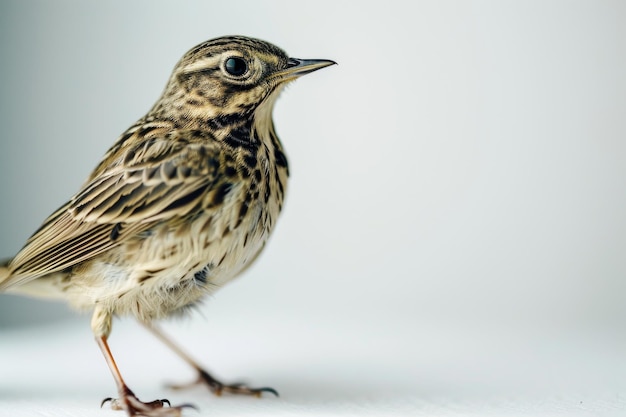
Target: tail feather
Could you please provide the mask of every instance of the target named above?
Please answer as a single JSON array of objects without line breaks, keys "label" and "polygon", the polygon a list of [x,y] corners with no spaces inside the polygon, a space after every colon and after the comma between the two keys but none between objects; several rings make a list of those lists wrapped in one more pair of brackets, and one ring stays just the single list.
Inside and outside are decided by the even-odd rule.
[{"label": "tail feather", "polygon": [[12,274],[9,266],[11,259],[0,261],[0,293],[4,292],[17,295],[39,298],[50,299],[64,299],[65,295],[61,289],[60,283],[64,277],[64,273],[58,273],[41,277],[32,277],[16,276]]},{"label": "tail feather", "polygon": [[8,268],[2,267],[0,267],[0,292],[2,292],[6,290],[9,286],[8,279],[10,275]]}]

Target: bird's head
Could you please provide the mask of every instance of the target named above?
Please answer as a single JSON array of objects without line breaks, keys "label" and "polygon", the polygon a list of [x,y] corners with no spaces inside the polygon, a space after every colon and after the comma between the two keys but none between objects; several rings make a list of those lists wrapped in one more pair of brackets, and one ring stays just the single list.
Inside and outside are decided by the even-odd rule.
[{"label": "bird's head", "polygon": [[187,120],[214,120],[217,125],[226,123],[230,120],[239,120],[251,115],[260,108],[267,109],[270,114],[274,99],[285,84],[303,75],[336,63],[329,60],[307,60],[291,58],[281,49],[265,41],[241,36],[228,36],[207,41],[195,47],[184,55],[175,68],[163,95],[153,110],[175,113],[177,117]]}]

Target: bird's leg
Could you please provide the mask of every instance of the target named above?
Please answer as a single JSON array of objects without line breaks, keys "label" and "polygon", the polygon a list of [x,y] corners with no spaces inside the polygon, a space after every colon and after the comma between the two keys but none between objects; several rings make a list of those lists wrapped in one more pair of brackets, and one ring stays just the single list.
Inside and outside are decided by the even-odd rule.
[{"label": "bird's leg", "polygon": [[159,339],[199,373],[196,380],[188,384],[180,385],[169,385],[173,389],[181,389],[196,385],[202,384],[208,386],[211,392],[219,396],[223,393],[239,394],[244,395],[251,395],[259,397],[265,392],[271,393],[278,396],[278,392],[272,388],[268,387],[256,388],[251,388],[242,383],[226,384],[219,381],[206,371],[184,351],[167,337],[163,333],[160,329],[149,323],[143,323],[145,327],[149,330]]},{"label": "bird's leg", "polygon": [[[107,335],[110,330],[110,317],[106,317],[101,311],[97,310],[94,314],[92,321],[92,327],[96,332],[96,328],[102,329],[102,326],[94,326],[94,323],[105,324],[106,333],[96,336],[96,341],[104,356],[116,382],[119,394],[119,399],[107,398],[102,401],[101,406],[107,402],[111,402],[111,408],[115,410],[125,410],[129,416],[168,417],[179,417],[183,408],[194,406],[188,405],[183,405],[175,407],[171,407],[169,401],[166,399],[157,400],[147,403],[140,401],[128,387],[124,381],[109,348],[107,341]],[[166,403],[169,407],[163,407]]]}]

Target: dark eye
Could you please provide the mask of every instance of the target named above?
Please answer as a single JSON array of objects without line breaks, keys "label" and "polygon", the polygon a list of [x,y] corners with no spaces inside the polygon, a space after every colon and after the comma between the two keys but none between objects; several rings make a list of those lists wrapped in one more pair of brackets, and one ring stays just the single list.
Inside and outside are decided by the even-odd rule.
[{"label": "dark eye", "polygon": [[231,57],[226,60],[225,65],[225,70],[231,75],[236,76],[240,76],[246,73],[248,69],[247,63],[244,59],[235,57]]}]

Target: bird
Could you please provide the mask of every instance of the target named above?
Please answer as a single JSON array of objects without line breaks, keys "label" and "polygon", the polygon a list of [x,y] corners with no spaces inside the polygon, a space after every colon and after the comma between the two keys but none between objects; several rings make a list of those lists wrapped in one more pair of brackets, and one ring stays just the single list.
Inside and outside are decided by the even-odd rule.
[{"label": "bird", "polygon": [[270,387],[254,388],[241,384],[225,384],[216,379],[162,332],[156,322],[169,316],[183,315],[204,299],[248,268],[264,249],[283,206],[289,173],[287,158],[274,126],[272,113],[277,98],[286,85],[301,76],[337,63],[326,59],[301,59],[289,57],[282,49],[266,41],[244,36],[225,36],[203,42],[189,50],[175,66],[162,94],[150,110],[122,134],[107,152],[79,190],[64,204],[49,216],[13,258],[0,264],[0,292],[58,299],[81,311],[91,312],[91,329],[116,383],[118,398],[105,398],[113,409],[123,410],[130,416],[175,417],[191,404],[172,406],[167,399],[142,402],[127,386],[111,352],[108,341],[114,318],[124,316],[135,318],[197,370],[199,382],[206,384],[214,394],[229,393],[260,396],[264,393],[279,394]]}]

